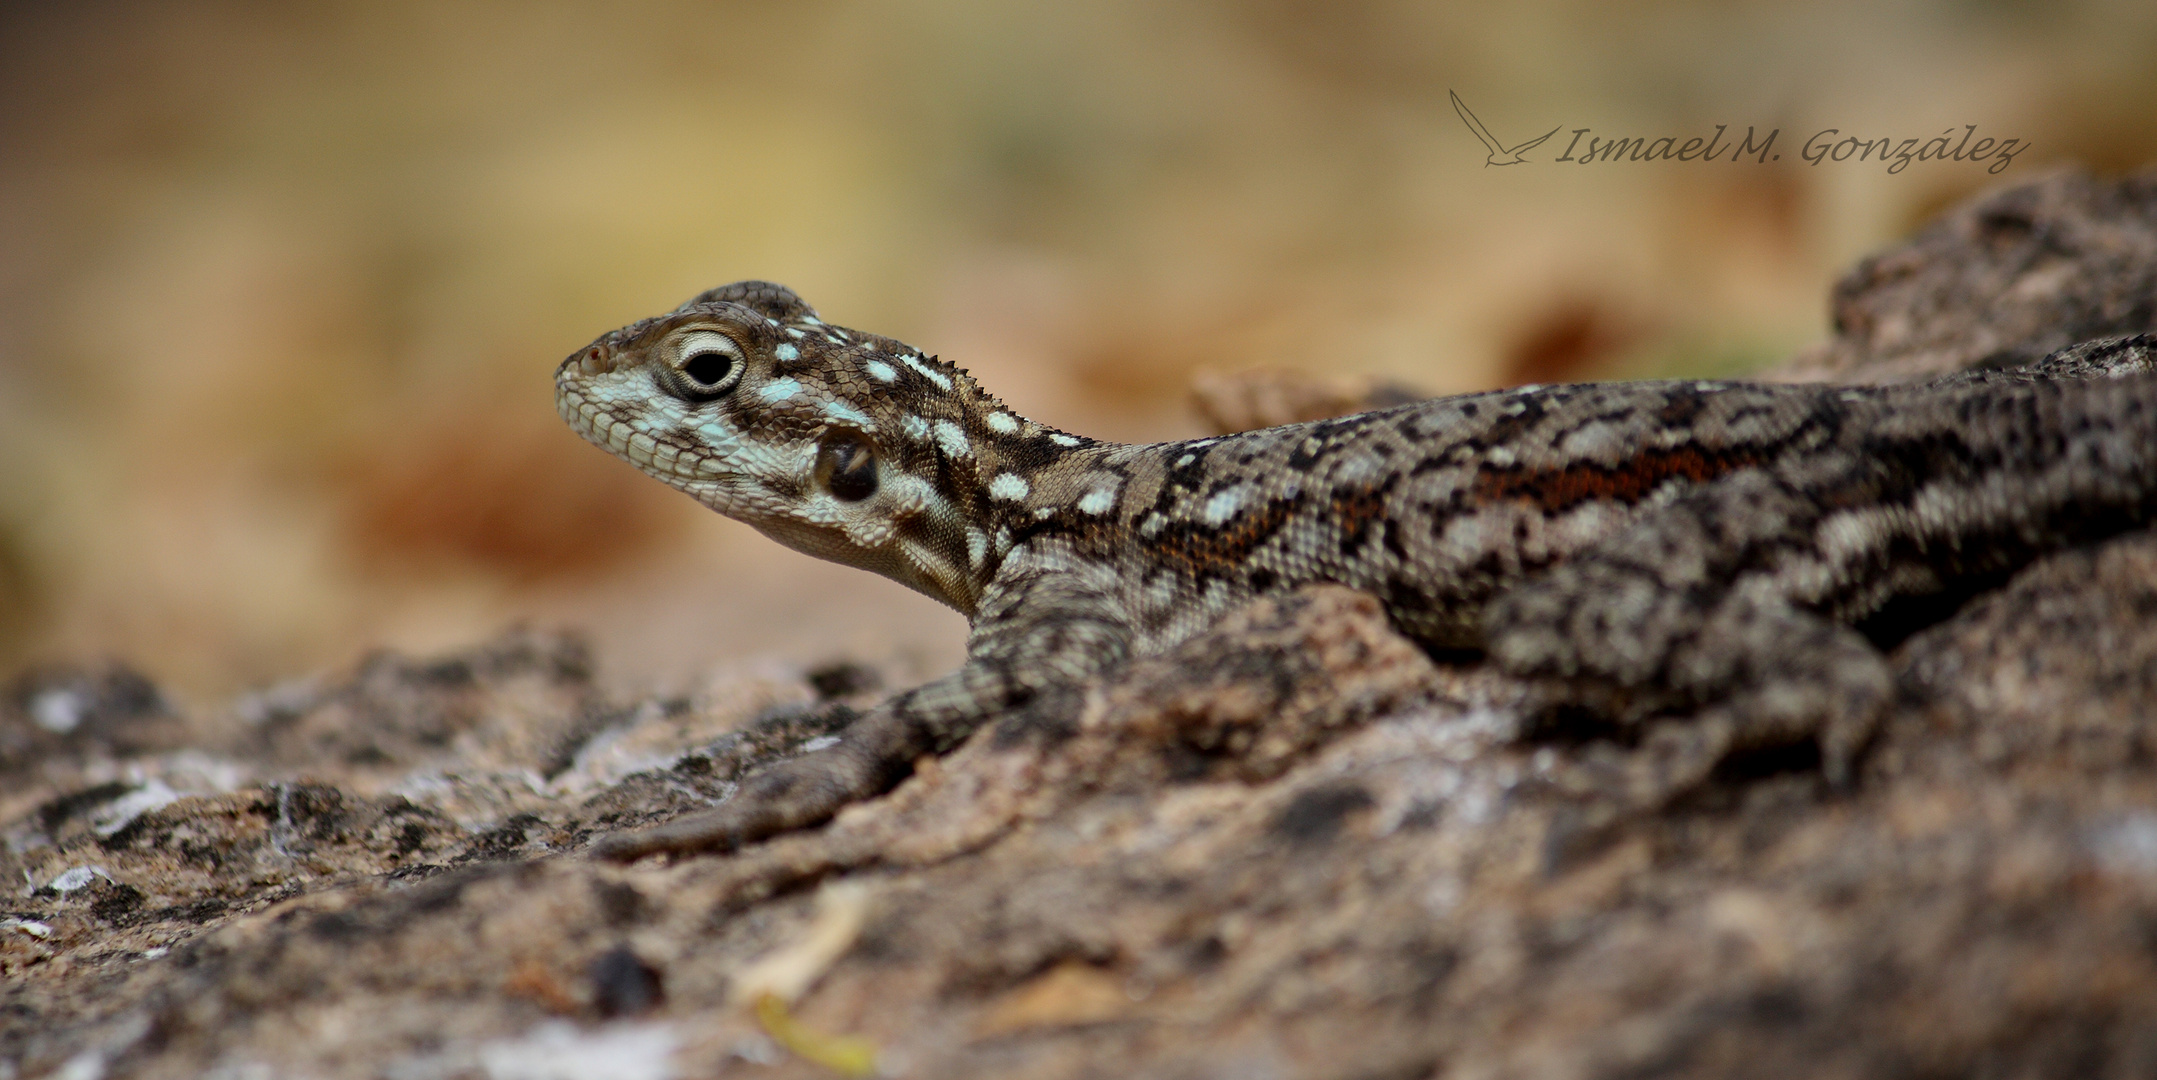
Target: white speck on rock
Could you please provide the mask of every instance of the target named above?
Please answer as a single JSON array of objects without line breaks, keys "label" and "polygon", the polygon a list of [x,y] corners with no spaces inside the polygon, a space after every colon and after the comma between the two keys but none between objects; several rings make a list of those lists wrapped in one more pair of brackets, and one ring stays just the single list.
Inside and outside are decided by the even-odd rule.
[{"label": "white speck on rock", "polygon": [[50,1075],[53,1080],[102,1080],[107,1070],[102,1050],[92,1049],[76,1054]]},{"label": "white speck on rock", "polygon": [[69,869],[54,877],[47,885],[54,891],[62,894],[78,890],[89,885],[97,878],[112,880],[108,872],[102,867],[90,865],[81,865]]},{"label": "white speck on rock", "polygon": [[50,925],[38,920],[14,917],[0,918],[0,930],[14,930],[32,937],[43,939],[49,938],[53,932]]},{"label": "white speck on rock", "polygon": [[38,726],[56,734],[65,735],[76,729],[88,713],[88,704],[80,693],[67,689],[52,689],[36,695],[30,706],[30,711]]},{"label": "white speck on rock", "polygon": [[2157,814],[2142,812],[2128,815],[2094,832],[2088,845],[2101,865],[2115,873],[2145,877],[2157,877]]},{"label": "white speck on rock", "polygon": [[105,805],[91,819],[93,831],[100,837],[110,837],[143,814],[160,808],[180,799],[182,795],[157,778],[152,778],[141,787]]},{"label": "white speck on rock", "polygon": [[678,1074],[672,1060],[680,1040],[668,1024],[613,1025],[584,1031],[565,1021],[547,1021],[537,1025],[520,1037],[488,1042],[479,1047],[479,1059],[490,1080],[670,1080]]}]

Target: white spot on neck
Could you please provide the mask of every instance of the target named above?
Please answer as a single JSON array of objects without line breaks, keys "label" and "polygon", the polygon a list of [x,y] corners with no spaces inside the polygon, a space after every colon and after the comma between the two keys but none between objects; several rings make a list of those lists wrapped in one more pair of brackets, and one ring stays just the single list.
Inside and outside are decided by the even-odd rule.
[{"label": "white spot on neck", "polygon": [[758,389],[757,394],[767,402],[775,404],[791,399],[802,391],[802,386],[796,379],[784,378],[769,383]]},{"label": "white spot on neck", "polygon": [[1025,479],[1015,474],[1006,472],[1000,474],[993,478],[988,486],[988,492],[992,498],[1010,501],[1020,501],[1026,498],[1030,492],[1030,486]]},{"label": "white spot on neck", "polygon": [[931,430],[928,422],[921,417],[911,414],[906,414],[901,417],[900,424],[903,433],[914,440],[925,440],[929,438]]},{"label": "white spot on neck", "polygon": [[1056,432],[1049,435],[1050,442],[1063,447],[1076,447],[1083,441],[1076,437],[1060,432]]},{"label": "white spot on neck", "polygon": [[894,383],[898,377],[897,371],[889,365],[879,360],[871,359],[865,363],[865,368],[871,376],[881,382],[887,383]]},{"label": "white spot on neck", "polygon": [[962,428],[951,420],[937,420],[933,425],[934,437],[941,449],[949,456],[954,458],[965,457],[971,455],[971,446]]},{"label": "white spot on neck", "polygon": [[790,343],[783,343],[774,348],[774,355],[780,362],[789,363],[797,361],[800,356],[798,348]]},{"label": "white spot on neck", "polygon": [[1111,488],[1097,487],[1081,497],[1077,504],[1077,509],[1083,513],[1098,516],[1108,513],[1115,506],[1115,493]]},{"label": "white spot on neck", "polygon": [[870,431],[874,431],[874,423],[868,416],[843,402],[830,400],[822,405],[822,412],[833,419],[855,423]]},{"label": "white spot on neck", "polygon": [[952,383],[946,375],[912,354],[900,354],[898,358],[902,362],[933,383],[941,390],[949,392],[952,388]]},{"label": "white spot on neck", "polygon": [[1019,423],[1014,417],[1007,413],[999,411],[988,413],[986,420],[986,425],[991,431],[1004,435],[1015,435],[1020,429]]}]

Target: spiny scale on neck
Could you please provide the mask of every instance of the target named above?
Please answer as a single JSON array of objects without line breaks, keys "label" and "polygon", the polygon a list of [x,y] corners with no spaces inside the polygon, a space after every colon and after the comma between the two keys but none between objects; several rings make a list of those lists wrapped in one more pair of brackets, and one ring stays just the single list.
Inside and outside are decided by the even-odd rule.
[{"label": "spiny scale on neck", "polygon": [[1048,476],[1108,447],[1040,424],[1013,413],[963,370],[895,340],[827,324],[789,289],[765,282],[743,282],[707,291],[670,313],[608,333],[561,364],[556,377],[558,410],[579,434],[712,507],[806,553],[885,574],[972,615],[987,584],[1038,509]]}]

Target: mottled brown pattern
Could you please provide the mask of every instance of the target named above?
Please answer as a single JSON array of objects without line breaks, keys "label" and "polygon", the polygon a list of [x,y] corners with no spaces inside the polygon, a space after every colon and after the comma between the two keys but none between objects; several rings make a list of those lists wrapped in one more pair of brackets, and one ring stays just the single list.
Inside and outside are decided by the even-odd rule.
[{"label": "mottled brown pattern", "polygon": [[1275,499],[1266,502],[1260,509],[1238,515],[1223,528],[1201,529],[1178,526],[1163,532],[1158,543],[1151,549],[1160,565],[1190,580],[1230,575],[1239,568],[1296,513],[1295,500]]},{"label": "mottled brown pattern", "polygon": [[1342,552],[1351,555],[1365,542],[1374,527],[1382,529],[1388,527],[1387,496],[1401,479],[1397,472],[1380,484],[1335,489],[1331,497],[1330,514],[1342,536]]}]

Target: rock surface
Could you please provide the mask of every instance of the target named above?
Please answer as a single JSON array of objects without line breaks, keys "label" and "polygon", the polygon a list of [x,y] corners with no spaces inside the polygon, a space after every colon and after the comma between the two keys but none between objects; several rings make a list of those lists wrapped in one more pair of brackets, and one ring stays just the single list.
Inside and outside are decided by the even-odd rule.
[{"label": "rock surface", "polygon": [[2062,172],[2042,181],[1999,190],[1950,210],[1903,246],[1863,260],[1835,286],[1830,303],[1835,336],[1785,370],[1791,378],[1879,382],[1908,380],[1977,366],[2014,367],[2080,341],[2146,332],[2157,325],[2157,171],[2108,182],[2080,172]]},{"label": "rock surface", "polygon": [[[25,673],[0,706],[0,1002],[0,1077],[806,1077],[869,1069],[914,1077],[2153,1076],[2157,1065],[2157,538],[2146,533],[2050,558],[1895,646],[1901,701],[1850,791],[1828,791],[1808,754],[1750,761],[1676,807],[1631,814],[1548,782],[1571,748],[1522,736],[1515,686],[1486,669],[1438,665],[1392,631],[1368,597],[1325,587],[1247,609],[1207,635],[1093,690],[1078,735],[1054,747],[979,739],[826,827],[723,856],[616,868],[580,857],[591,837],[721,800],[745,769],[839,730],[883,679],[861,666],[737,665],[679,699],[626,699],[597,684],[575,639],[521,631],[449,658],[372,657],[348,673],[271,688],[218,712],[183,716],[124,666]],[[2042,353],[2082,336],[2157,328],[2156,179],[2106,183],[2071,175],[1975,201],[1900,250],[1869,260],[1836,290],[1841,336],[1812,359],[1844,377],[1892,377]]]}]

